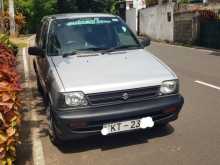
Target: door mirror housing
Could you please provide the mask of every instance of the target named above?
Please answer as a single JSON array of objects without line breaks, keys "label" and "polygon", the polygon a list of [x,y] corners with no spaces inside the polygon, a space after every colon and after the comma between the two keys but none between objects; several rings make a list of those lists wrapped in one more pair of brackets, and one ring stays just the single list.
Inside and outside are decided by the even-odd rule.
[{"label": "door mirror housing", "polygon": [[150,45],[151,41],[149,37],[143,36],[145,37],[139,37],[139,39],[138,37],[139,41],[143,47],[146,47]]},{"label": "door mirror housing", "polygon": [[44,56],[44,52],[41,48],[35,47],[29,47],[28,50],[29,55],[40,56]]}]

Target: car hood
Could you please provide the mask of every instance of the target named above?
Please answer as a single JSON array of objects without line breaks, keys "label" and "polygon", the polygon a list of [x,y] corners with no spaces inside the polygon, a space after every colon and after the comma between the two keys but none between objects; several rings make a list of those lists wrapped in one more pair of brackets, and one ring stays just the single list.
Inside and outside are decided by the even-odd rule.
[{"label": "car hood", "polygon": [[63,85],[66,92],[75,91],[82,91],[86,94],[91,93],[103,92],[136,88],[159,85],[165,80],[176,79],[176,75],[163,63],[158,59],[150,53],[143,49],[136,50],[129,50],[111,53],[102,55],[98,53],[99,54],[90,54],[76,55],[63,58],[62,56],[57,56],[51,57],[52,61],[61,80]]}]

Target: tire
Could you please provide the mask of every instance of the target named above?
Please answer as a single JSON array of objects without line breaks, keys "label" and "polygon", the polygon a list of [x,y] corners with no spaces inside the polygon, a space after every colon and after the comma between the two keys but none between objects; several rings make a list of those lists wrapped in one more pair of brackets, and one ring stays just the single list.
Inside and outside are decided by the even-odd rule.
[{"label": "tire", "polygon": [[41,85],[37,71],[35,62],[33,60],[33,65],[35,72],[37,80],[37,88],[41,95],[42,93],[43,95],[43,89]]},{"label": "tire", "polygon": [[37,75],[37,88],[41,95],[42,93],[43,95],[43,89],[40,83],[40,81]]},{"label": "tire", "polygon": [[48,96],[47,93],[46,95],[41,85],[39,78],[37,76],[37,88],[39,92],[39,93],[42,97],[45,104],[46,105],[48,105],[48,99],[49,101]]},{"label": "tire", "polygon": [[57,132],[56,132],[54,119],[51,111],[51,108],[50,103],[47,108],[47,112],[48,126],[49,137],[51,142],[55,145],[58,146],[62,145],[62,144],[65,142],[60,139],[59,138],[57,135]]}]

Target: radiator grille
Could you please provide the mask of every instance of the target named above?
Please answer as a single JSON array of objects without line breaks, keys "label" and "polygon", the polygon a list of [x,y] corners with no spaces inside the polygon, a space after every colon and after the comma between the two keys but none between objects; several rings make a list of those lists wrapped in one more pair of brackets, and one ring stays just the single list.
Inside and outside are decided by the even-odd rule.
[{"label": "radiator grille", "polygon": [[120,103],[128,101],[136,101],[143,100],[151,98],[158,96],[159,90],[159,86],[155,86],[153,87],[149,87],[134,89],[124,90],[109,92],[100,93],[88,94],[87,96],[89,100],[89,102],[93,105],[105,104],[109,104]]}]

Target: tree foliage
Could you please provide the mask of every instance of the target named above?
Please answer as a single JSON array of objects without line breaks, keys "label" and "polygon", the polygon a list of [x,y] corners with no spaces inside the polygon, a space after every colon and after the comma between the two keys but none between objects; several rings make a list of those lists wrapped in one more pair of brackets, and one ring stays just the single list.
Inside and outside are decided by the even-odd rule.
[{"label": "tree foliage", "polygon": [[35,32],[36,30],[36,28],[40,21],[43,16],[53,14],[57,12],[56,7],[57,3],[56,0],[19,0],[15,0],[15,5],[16,11],[22,12],[26,17],[27,22],[26,29],[28,29],[28,32]]},{"label": "tree foliage", "polygon": [[[32,32],[31,33],[36,31],[36,28],[43,16],[53,14],[60,13],[64,13],[85,12],[110,12],[112,8],[112,7],[117,0],[14,0],[15,4],[16,11],[21,12],[26,18],[26,29],[28,29],[28,32]],[[7,8],[7,2],[4,7]]]},{"label": "tree foliage", "polygon": [[58,11],[59,13],[74,12],[110,12],[112,6],[115,1],[118,1],[116,0],[57,0]]}]

